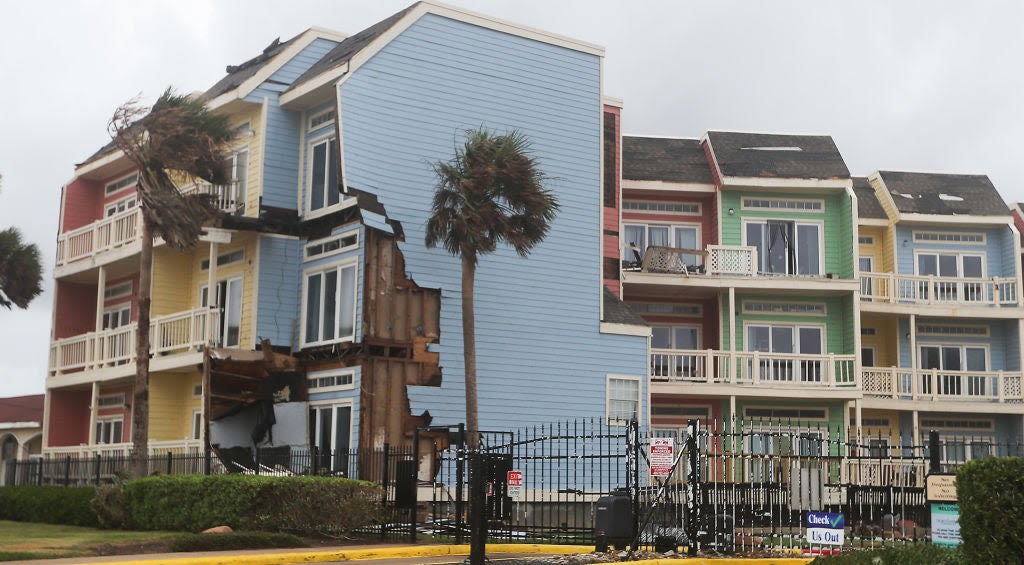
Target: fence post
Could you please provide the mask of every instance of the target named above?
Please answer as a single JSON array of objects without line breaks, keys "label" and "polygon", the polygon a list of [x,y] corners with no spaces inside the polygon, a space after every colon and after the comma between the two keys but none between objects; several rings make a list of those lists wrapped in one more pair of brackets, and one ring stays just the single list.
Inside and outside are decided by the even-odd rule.
[{"label": "fence post", "polygon": [[[632,473],[631,496],[632,512],[631,539],[638,540],[640,535],[640,460],[642,455],[640,441],[639,423],[635,417],[630,422],[627,433],[631,436],[627,441],[632,440],[633,447],[632,460],[633,464],[630,472]],[[631,547],[632,552],[638,550],[638,547]]]},{"label": "fence post", "polygon": [[173,456],[171,451],[167,451],[167,461],[166,474],[168,475],[172,474],[173,460]]},{"label": "fence post", "polygon": [[698,437],[700,424],[698,419],[689,419],[687,425],[687,437],[685,447],[687,451],[689,467],[687,479],[686,521],[687,549],[687,555],[696,555],[699,548],[698,537],[700,517],[700,481],[701,475],[699,467],[700,462],[698,451]]},{"label": "fence post", "polygon": [[211,450],[208,444],[204,448],[204,475],[211,475],[211,462],[212,464],[211,455]]},{"label": "fence post", "polygon": [[937,473],[941,472],[941,449],[939,436],[939,432],[935,430],[931,430],[929,433],[929,473]]},{"label": "fence post", "polygon": [[95,481],[97,487],[100,483],[101,467],[101,455],[97,453],[96,457],[95,470]]},{"label": "fence post", "polygon": [[464,543],[464,534],[463,530],[465,525],[464,516],[465,506],[464,495],[466,450],[465,452],[465,424],[461,422],[458,426],[458,434],[456,452],[456,503],[455,514],[456,538],[455,543],[460,544]]},{"label": "fence post", "polygon": [[67,455],[65,461],[64,485],[64,486],[68,488],[70,481],[70,477],[71,455]]},{"label": "fence post", "polygon": [[416,543],[417,521],[417,517],[418,477],[419,453],[419,427],[414,428],[413,443],[413,469],[412,492],[410,508],[410,520],[409,543]]},{"label": "fence post", "polygon": [[486,504],[486,489],[484,456],[478,449],[470,452],[470,515],[471,529],[469,565],[485,565],[486,559],[486,551],[487,529],[485,508]]},{"label": "fence post", "polygon": [[260,474],[261,460],[261,451],[260,447],[256,446],[255,449],[255,461],[254,459],[255,474],[258,475]]}]

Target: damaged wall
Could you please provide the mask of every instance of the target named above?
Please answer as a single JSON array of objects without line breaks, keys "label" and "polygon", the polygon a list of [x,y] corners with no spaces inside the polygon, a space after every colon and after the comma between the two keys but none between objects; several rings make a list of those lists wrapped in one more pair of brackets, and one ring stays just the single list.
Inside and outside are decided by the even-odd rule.
[{"label": "damaged wall", "polygon": [[[282,446],[287,445],[299,447],[307,446],[308,430],[307,402],[288,402],[274,404],[276,423],[272,428],[273,442],[264,441],[259,446]],[[258,407],[250,406],[235,414],[210,422],[210,443],[222,448],[254,446],[250,435],[257,424]]]}]

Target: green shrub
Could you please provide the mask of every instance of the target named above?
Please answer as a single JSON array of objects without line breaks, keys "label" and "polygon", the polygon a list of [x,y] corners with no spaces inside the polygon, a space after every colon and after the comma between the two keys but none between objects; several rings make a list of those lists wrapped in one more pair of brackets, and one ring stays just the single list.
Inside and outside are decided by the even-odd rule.
[{"label": "green shrub", "polygon": [[171,475],[144,478],[126,483],[124,491],[128,528],[142,530],[199,531],[218,525],[227,525],[237,530],[290,531],[309,534],[346,532],[371,523],[378,518],[380,490],[370,483],[329,477],[276,477],[241,475],[204,476],[200,475]]},{"label": "green shrub", "polygon": [[968,563],[1024,563],[1024,459],[1016,457],[991,458],[971,461],[959,469],[956,480],[963,554]]},{"label": "green shrub", "polygon": [[124,490],[124,484],[128,477],[127,470],[121,470],[116,473],[113,484],[103,485],[97,488],[95,496],[91,502],[91,506],[101,527],[118,529],[126,527],[127,511]]},{"label": "green shrub", "polygon": [[95,527],[100,525],[90,505],[96,490],[92,487],[9,486],[0,489],[0,519],[16,521]]},{"label": "green shrub", "polygon": [[970,562],[964,560],[959,549],[942,547],[924,543],[919,544],[868,550],[856,550],[842,555],[817,557],[811,564],[816,565],[965,565]]},{"label": "green shrub", "polygon": [[173,539],[170,548],[172,552],[219,551],[254,549],[293,548],[309,547],[303,539],[291,534],[266,532],[233,532],[221,534],[184,534]]}]

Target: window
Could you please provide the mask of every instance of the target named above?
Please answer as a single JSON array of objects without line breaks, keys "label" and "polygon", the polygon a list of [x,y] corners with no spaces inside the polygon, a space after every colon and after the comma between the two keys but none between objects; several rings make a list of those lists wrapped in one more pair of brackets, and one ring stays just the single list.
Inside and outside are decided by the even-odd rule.
[{"label": "window", "polygon": [[874,243],[874,238],[871,236],[859,236],[858,239],[858,243],[862,245],[873,245]]},{"label": "window", "polygon": [[191,439],[196,440],[201,439],[201,434],[203,425],[202,416],[202,411],[197,409],[193,410],[192,419],[192,430]]},{"label": "window", "polygon": [[700,205],[695,203],[660,202],[654,201],[640,201],[624,200],[622,204],[622,209],[626,210],[644,212],[656,212],[679,213],[696,215],[700,214]]},{"label": "window", "polygon": [[327,270],[305,274],[304,299],[303,344],[308,345],[354,340],[356,284],[356,264],[350,264],[332,267]]},{"label": "window", "polygon": [[124,393],[117,393],[119,394],[100,395],[97,399],[98,408],[121,407],[125,405],[125,397]]},{"label": "window", "polygon": [[958,325],[936,324],[918,324],[918,335],[945,336],[961,336],[988,337],[990,333],[987,325]]},{"label": "window", "polygon": [[332,138],[313,143],[310,148],[310,188],[309,211],[313,212],[340,203],[340,195],[338,179],[337,141]]},{"label": "window", "polygon": [[325,392],[335,390],[344,390],[353,388],[354,374],[352,370],[344,370],[342,371],[335,370],[329,371],[312,372],[308,374],[307,380],[309,392],[312,393]]},{"label": "window", "polygon": [[827,420],[827,410],[819,408],[798,408],[776,407],[748,407],[744,409],[744,418],[755,420]]},{"label": "window", "polygon": [[[216,288],[216,300],[212,305],[219,310],[219,322],[218,345],[222,347],[238,347],[240,343],[240,334],[243,279],[240,277],[218,282]],[[200,290],[200,307],[212,306],[209,302],[209,286],[203,285]]]},{"label": "window", "polygon": [[864,276],[864,273],[869,273],[873,271],[873,257],[869,256],[860,256],[858,259],[858,269],[862,274],[860,282],[860,288],[862,297],[869,297],[873,295],[874,280],[869,276]]},{"label": "window", "polygon": [[875,336],[877,332],[876,328],[872,327],[862,327],[860,332],[862,336]]},{"label": "window", "polygon": [[[632,243],[636,245],[642,255],[648,247],[668,247],[686,249],[696,249],[699,244],[699,227],[694,225],[624,224],[623,260],[631,262],[637,260],[628,246]],[[680,258],[685,265],[697,265],[702,262],[697,255],[684,255]]]},{"label": "window", "polygon": [[868,439],[868,456],[874,458],[887,458],[890,453],[890,446],[889,439],[880,437]]},{"label": "window", "polygon": [[822,316],[826,314],[826,306],[822,303],[794,303],[772,302],[750,301],[742,301],[742,308],[745,313],[779,313],[801,315],[815,315]]},{"label": "window", "polygon": [[640,393],[640,380],[635,378],[608,377],[607,384],[607,415],[609,423],[623,425],[634,419],[639,417]]},{"label": "window", "polygon": [[752,359],[748,368],[752,376],[754,370],[760,370],[761,379],[781,381],[821,382],[823,375],[823,361],[819,359],[794,359],[794,355],[813,356],[822,356],[824,348],[824,328],[819,326],[759,325],[750,324],[746,329],[746,350],[780,355],[764,355],[756,368]]},{"label": "window", "polygon": [[358,243],[358,232],[350,232],[345,234],[325,239],[318,240],[311,242],[305,246],[305,255],[307,259],[315,257],[320,257],[332,255],[338,253],[357,247]]},{"label": "window", "polygon": [[984,233],[964,232],[926,232],[914,231],[912,236],[915,242],[961,243],[972,243],[983,244],[987,241]]},{"label": "window", "polygon": [[335,119],[335,111],[332,107],[315,113],[310,116],[308,124],[308,129],[311,130],[315,129],[330,123],[333,123]]},{"label": "window", "polygon": [[[942,253],[925,252],[917,254],[917,274],[921,276],[950,278],[984,278],[984,256],[978,254]],[[933,281],[920,281],[918,290],[920,298],[925,299],[933,298],[940,301],[956,301],[973,302],[986,300],[982,283],[958,281],[931,280]]]},{"label": "window", "polygon": [[247,188],[248,160],[248,150],[246,149],[233,154],[224,160],[225,177],[229,180],[226,186],[213,187],[214,204],[221,210],[237,210],[245,200]]},{"label": "window", "polygon": [[[244,249],[238,249],[218,256],[216,261],[218,267],[238,262],[244,260]],[[203,271],[207,271],[210,267],[210,263],[209,259],[203,259],[200,264],[200,269]]]},{"label": "window", "polygon": [[749,222],[745,224],[746,236],[746,245],[757,248],[758,270],[760,274],[797,275],[820,276],[822,262],[821,225],[788,221],[769,220],[762,223]]},{"label": "window", "polygon": [[998,380],[981,375],[970,375],[971,372],[978,373],[987,371],[987,362],[988,352],[986,347],[961,345],[921,345],[920,350],[920,364],[922,369],[939,371],[937,378],[938,391],[933,394],[931,375],[926,373],[921,376],[921,390],[925,394],[953,395],[984,396],[991,394],[996,396]]},{"label": "window", "polygon": [[130,313],[131,311],[129,305],[120,307],[104,311],[102,319],[102,328],[105,330],[109,330],[114,329],[128,325],[130,322]]},{"label": "window", "polygon": [[678,354],[666,350],[694,351],[700,349],[700,328],[696,325],[678,325],[676,326],[652,326],[652,332],[650,365],[651,377],[697,377],[699,372],[701,357],[696,354]]},{"label": "window", "polygon": [[875,348],[870,346],[861,346],[861,367],[872,367],[876,366]]},{"label": "window", "polygon": [[132,281],[128,281],[112,287],[107,287],[104,292],[104,299],[111,299],[129,295],[132,293],[133,285]]},{"label": "window", "polygon": [[742,209],[757,209],[780,210],[807,211],[822,211],[825,203],[821,200],[783,199],[749,198],[742,199]]},{"label": "window", "polygon": [[348,404],[325,404],[321,405],[311,405],[309,409],[309,445],[317,449],[317,462],[320,469],[336,474],[346,474],[348,470],[348,453],[350,446],[351,424],[351,415],[352,407]]},{"label": "window", "polygon": [[115,419],[105,419],[96,421],[95,439],[95,443],[100,444],[113,444],[122,443],[123,418],[117,418]]},{"label": "window", "polygon": [[203,385],[202,383],[198,383],[193,386],[193,397],[201,397],[203,392]]},{"label": "window", "polygon": [[131,196],[131,197],[117,201],[106,206],[105,211],[105,216],[110,217],[116,214],[124,212],[135,208],[136,202],[135,196]]},{"label": "window", "polygon": [[654,303],[631,303],[627,305],[634,313],[659,314],[693,316],[702,316],[702,306],[693,304],[676,304]]},{"label": "window", "polygon": [[134,173],[121,178],[113,182],[109,183],[105,186],[105,194],[108,195],[136,185],[138,180],[138,175]]}]

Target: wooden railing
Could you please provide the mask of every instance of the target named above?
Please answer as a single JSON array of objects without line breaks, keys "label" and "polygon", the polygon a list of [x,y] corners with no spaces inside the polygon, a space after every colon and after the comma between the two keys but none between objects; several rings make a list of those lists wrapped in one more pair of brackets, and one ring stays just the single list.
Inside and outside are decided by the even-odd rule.
[{"label": "wooden railing", "polygon": [[[137,324],[133,323],[118,328],[88,333],[51,342],[49,365],[50,376],[85,370],[92,370],[129,363],[134,360]],[[151,326],[151,349],[154,354],[166,354],[196,349],[214,342],[219,319],[219,310],[202,307],[155,318]]]},{"label": "wooden railing", "polygon": [[212,205],[217,209],[228,214],[240,213],[244,210],[245,194],[240,194],[240,188],[239,183],[235,181],[225,184],[215,185],[201,181],[186,186],[181,189],[183,195],[199,194],[208,196]]},{"label": "wooden railing", "polygon": [[935,369],[906,369],[890,367],[863,367],[861,379],[864,395],[896,399],[915,400],[1012,403],[1024,402],[1021,372],[944,371]]},{"label": "wooden railing", "polygon": [[[69,456],[73,458],[90,458],[98,456],[103,458],[126,457],[132,452],[132,442],[122,442],[122,443],[51,447],[44,450],[42,454],[44,458],[53,459],[61,459]],[[169,441],[149,441],[148,450],[150,456],[160,456],[169,453],[176,455],[192,455],[202,453],[204,444],[199,440],[171,440]]]},{"label": "wooden railing", "polygon": [[137,207],[132,209],[116,214],[77,229],[60,234],[58,238],[56,266],[60,267],[75,261],[90,257],[96,254],[133,243],[138,240],[140,232],[141,212]]},{"label": "wooden railing", "polygon": [[1001,307],[1013,307],[1018,305],[1018,292],[1016,280],[1012,278],[992,278],[988,279],[909,275],[890,273],[861,272],[861,300],[869,302],[934,305],[955,305]]},{"label": "wooden railing", "polygon": [[854,388],[859,386],[855,366],[855,356],[835,354],[815,355],[787,354],[759,352],[731,352],[719,350],[678,350],[652,349],[650,357],[651,380],[717,384],[756,385],[769,384],[805,387],[810,389],[839,387]]}]

